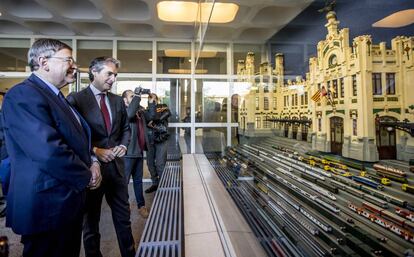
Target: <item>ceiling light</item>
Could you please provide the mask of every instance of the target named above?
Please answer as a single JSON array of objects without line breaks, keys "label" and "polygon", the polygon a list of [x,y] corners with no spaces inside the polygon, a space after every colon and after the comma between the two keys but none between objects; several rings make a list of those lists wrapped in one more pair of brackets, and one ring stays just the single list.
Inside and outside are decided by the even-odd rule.
[{"label": "ceiling light", "polygon": [[[182,50],[170,49],[166,49],[165,51],[164,49],[165,56],[170,57],[186,57],[190,58],[191,56],[190,50]],[[216,57],[217,53],[217,51],[202,51],[200,55],[200,57],[205,58],[209,58]]]},{"label": "ceiling light", "polygon": [[408,10],[404,10],[396,12],[376,22],[372,25],[373,27],[394,28],[403,27],[414,23],[414,9],[406,9]]},{"label": "ceiling light", "polygon": [[165,21],[186,22],[194,22],[197,15],[198,4],[193,2],[171,1],[162,1],[157,4],[157,8],[158,16],[161,20]]},{"label": "ceiling light", "polygon": [[[191,74],[191,70],[189,69],[168,69],[169,74],[170,73],[179,74]],[[195,74],[207,74],[208,72],[208,70],[206,69],[195,69]]]},{"label": "ceiling light", "polygon": [[149,58],[148,61],[152,62],[154,60],[151,58]]},{"label": "ceiling light", "polygon": [[210,17],[211,10],[213,6],[214,6],[210,21],[212,23],[227,23],[233,21],[236,15],[239,8],[238,4],[230,3],[209,3],[201,3],[201,20],[198,16],[199,3],[194,2],[172,1],[162,1],[157,4],[157,10],[159,19],[169,22],[190,22],[192,23],[198,21],[207,22]]},{"label": "ceiling light", "polygon": [[[213,23],[228,23],[234,20],[235,17],[238,11],[239,7],[237,4],[231,3],[219,3],[215,2],[214,7],[211,17],[210,22]],[[210,13],[212,6],[211,8],[212,3],[203,3],[201,4],[202,16],[202,22],[207,22],[208,17]]]}]

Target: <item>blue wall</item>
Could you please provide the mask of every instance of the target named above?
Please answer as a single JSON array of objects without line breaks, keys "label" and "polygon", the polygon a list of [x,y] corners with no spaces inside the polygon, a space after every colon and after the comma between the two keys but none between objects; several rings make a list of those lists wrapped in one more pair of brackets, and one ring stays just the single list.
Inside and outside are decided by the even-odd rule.
[{"label": "blue wall", "polygon": [[[279,52],[285,54],[285,74],[294,76],[299,75],[305,76],[308,71],[308,63],[309,57],[316,56],[316,43],[324,39],[327,31],[324,26],[327,22],[325,16],[327,12],[321,13],[317,11],[324,6],[326,1],[316,0],[286,26],[272,37],[269,41],[271,50],[271,55],[272,63],[274,66],[274,55]],[[360,35],[371,35],[375,45],[382,41],[387,42],[387,47],[390,47],[390,42],[393,37],[402,35],[409,36],[414,36],[414,24],[409,25],[401,28],[373,28],[372,24],[397,11],[408,9],[414,9],[414,0],[337,0],[335,9],[334,10],[337,14],[337,18],[340,22],[339,29],[346,28],[350,28],[350,38],[351,44],[353,38]]]}]

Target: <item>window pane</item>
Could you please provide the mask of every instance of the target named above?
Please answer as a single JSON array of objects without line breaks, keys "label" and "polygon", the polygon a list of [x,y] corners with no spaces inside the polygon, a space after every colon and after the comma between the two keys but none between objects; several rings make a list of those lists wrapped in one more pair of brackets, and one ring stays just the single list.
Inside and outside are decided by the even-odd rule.
[{"label": "window pane", "polygon": [[168,73],[173,74],[190,74],[191,70],[191,43],[178,43],[162,42],[158,42],[157,45],[157,73],[161,73],[166,74]]},{"label": "window pane", "polygon": [[[249,44],[234,44],[233,47],[233,51],[234,71],[233,69],[234,74],[239,74],[238,72],[238,68],[246,67],[246,62],[251,62],[253,69],[254,67],[253,73],[259,71],[260,64],[261,60],[261,55],[262,55],[261,51],[262,47],[261,45]],[[252,53],[254,55],[249,55],[250,60],[247,60],[248,53]]]},{"label": "window pane", "polygon": [[395,73],[386,73],[386,90],[387,94],[395,94]]},{"label": "window pane", "polygon": [[[10,89],[17,84],[18,84],[25,80],[28,77],[16,78],[8,78],[0,77],[0,91],[1,93],[5,93]],[[69,87],[65,87],[61,90],[64,90]]]},{"label": "window pane", "polygon": [[227,122],[227,99],[229,95],[229,83],[225,80],[208,80],[196,79],[196,91],[195,95],[196,112],[201,113],[201,122]]},{"label": "window pane", "polygon": [[30,39],[9,39],[3,38],[5,39],[0,39],[0,71],[4,71],[8,72],[13,71],[23,72],[26,70],[27,60],[27,54],[30,47]]},{"label": "window pane", "polygon": [[[141,86],[139,87],[146,88],[152,90],[152,82],[150,78],[141,79],[137,78],[118,78],[115,87],[116,85],[116,94],[121,95],[126,90],[130,90],[134,91],[136,87]],[[148,103],[148,95],[144,94],[142,95],[141,96],[141,104],[142,106],[147,107]]]},{"label": "window pane", "polygon": [[198,153],[221,152],[223,152],[227,144],[227,137],[226,128],[196,128],[196,147],[195,152]]},{"label": "window pane", "polygon": [[144,42],[122,41],[118,41],[118,47],[117,56],[121,63],[121,67],[120,72],[124,72],[133,73],[131,72],[140,73],[152,73],[152,42]]},{"label": "window pane", "polygon": [[[201,74],[227,74],[227,64],[226,60],[227,52],[227,44],[204,44],[197,63],[196,69],[196,73]],[[196,45],[196,49],[199,47]]]},{"label": "window pane", "polygon": [[[87,70],[92,60],[97,57],[103,56],[107,56],[112,57],[112,41],[107,41],[95,40],[97,41],[91,40],[79,40],[77,44],[78,48],[77,49],[77,56],[76,60],[79,67]],[[122,64],[121,62],[121,66],[122,68]]]},{"label": "window pane", "polygon": [[165,79],[157,79],[156,86],[154,92],[158,95],[160,102],[168,105],[170,109],[171,113],[170,122],[188,122],[188,119],[184,120],[186,116],[186,108],[191,106],[191,79],[185,79],[167,78]]}]

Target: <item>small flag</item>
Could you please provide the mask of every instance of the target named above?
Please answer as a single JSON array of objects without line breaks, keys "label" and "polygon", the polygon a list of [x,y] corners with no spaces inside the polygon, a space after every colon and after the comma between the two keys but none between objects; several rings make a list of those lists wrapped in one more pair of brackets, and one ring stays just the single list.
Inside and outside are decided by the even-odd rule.
[{"label": "small flag", "polygon": [[321,91],[321,96],[326,96],[328,93],[323,85]]},{"label": "small flag", "polygon": [[312,100],[316,102],[320,102],[322,95],[321,96],[321,92],[322,94],[321,89],[318,89],[316,93],[311,97]]}]

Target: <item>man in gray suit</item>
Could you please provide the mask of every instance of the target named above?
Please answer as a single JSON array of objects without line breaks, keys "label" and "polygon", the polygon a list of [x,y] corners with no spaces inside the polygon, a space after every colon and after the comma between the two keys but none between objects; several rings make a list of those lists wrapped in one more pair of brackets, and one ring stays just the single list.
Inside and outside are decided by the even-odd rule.
[{"label": "man in gray suit", "polygon": [[97,57],[91,63],[89,69],[89,76],[91,83],[88,87],[81,91],[70,95],[68,99],[81,115],[84,117],[91,129],[93,150],[98,158],[101,162],[102,178],[103,178],[101,187],[96,190],[88,192],[86,202],[86,213],[84,218],[83,235],[85,254],[88,257],[102,257],[100,250],[100,241],[99,224],[101,213],[101,206],[104,194],[112,212],[112,216],[122,257],[131,257],[135,256],[134,241],[131,230],[130,213],[128,198],[128,190],[124,174],[124,162],[122,157],[125,155],[130,138],[130,131],[125,106],[122,98],[109,92],[116,79],[120,63],[116,59],[109,57]]}]

